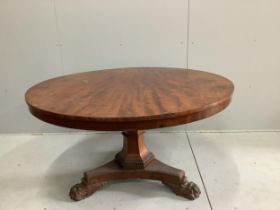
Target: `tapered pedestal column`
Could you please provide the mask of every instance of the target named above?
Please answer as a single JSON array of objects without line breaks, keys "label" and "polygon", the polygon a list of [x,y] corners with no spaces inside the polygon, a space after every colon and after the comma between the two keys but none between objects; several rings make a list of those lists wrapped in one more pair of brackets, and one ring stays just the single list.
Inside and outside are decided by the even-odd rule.
[{"label": "tapered pedestal column", "polygon": [[154,161],[154,156],[147,148],[144,141],[144,131],[128,131],[126,132],[122,132],[123,136],[123,148],[115,157],[117,162],[122,168],[129,169],[144,169],[153,159]]},{"label": "tapered pedestal column", "polygon": [[90,171],[84,173],[81,183],[74,185],[70,191],[70,197],[74,200],[78,201],[87,197],[94,193],[98,189],[109,181],[127,179],[147,179],[158,180],[172,189],[176,194],[187,198],[191,200],[198,198],[201,192],[199,188],[195,183],[187,181],[184,171],[172,167],[165,164],[154,158],[154,156],[147,148],[144,142],[144,131],[127,131],[123,133],[123,148],[116,156],[114,160],[104,165]]}]

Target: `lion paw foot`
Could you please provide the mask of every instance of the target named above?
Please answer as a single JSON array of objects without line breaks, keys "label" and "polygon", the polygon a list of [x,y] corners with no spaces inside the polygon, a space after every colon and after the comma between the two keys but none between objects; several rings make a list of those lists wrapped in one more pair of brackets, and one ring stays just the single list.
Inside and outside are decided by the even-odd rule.
[{"label": "lion paw foot", "polygon": [[184,197],[189,198],[187,199],[193,200],[197,198],[198,198],[201,193],[200,189],[199,189],[198,185],[197,185],[193,182],[188,182],[179,187],[179,195],[182,195]]},{"label": "lion paw foot", "polygon": [[190,182],[184,181],[182,184],[178,185],[177,185],[166,183],[165,184],[171,188],[176,194],[177,195],[184,197],[188,199],[193,200],[197,198],[198,198],[201,193],[201,192],[198,186],[194,182]]},{"label": "lion paw foot", "polygon": [[93,194],[99,188],[104,185],[104,183],[100,183],[88,185],[83,182],[78,184],[77,184],[72,187],[69,194],[71,199],[78,201],[83,199]]}]

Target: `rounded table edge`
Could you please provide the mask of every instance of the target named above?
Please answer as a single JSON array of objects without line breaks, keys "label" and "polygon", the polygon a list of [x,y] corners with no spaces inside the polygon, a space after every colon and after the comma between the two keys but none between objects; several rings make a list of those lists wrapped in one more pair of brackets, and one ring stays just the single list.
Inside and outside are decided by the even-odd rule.
[{"label": "rounded table edge", "polygon": [[64,127],[87,130],[108,131],[113,131],[136,130],[143,130],[175,126],[189,123],[210,117],[211,116],[222,111],[230,104],[232,98],[232,94],[231,96],[222,100],[209,105],[201,110],[186,114],[179,115],[166,117],[165,118],[157,119],[149,118],[151,119],[138,119],[125,121],[115,120],[101,120],[89,118],[71,118],[71,116],[61,115],[54,113],[43,111],[31,105],[27,101],[27,104],[32,115],[41,120],[48,123],[59,126]]}]

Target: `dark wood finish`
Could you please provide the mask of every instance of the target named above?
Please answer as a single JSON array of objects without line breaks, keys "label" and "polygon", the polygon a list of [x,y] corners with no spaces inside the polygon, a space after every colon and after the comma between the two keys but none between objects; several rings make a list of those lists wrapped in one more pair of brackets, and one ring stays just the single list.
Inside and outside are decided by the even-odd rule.
[{"label": "dark wood finish", "polygon": [[[126,133],[123,133],[124,137],[124,145],[122,151],[116,155],[116,159],[102,166],[85,173],[80,183],[73,186],[71,189],[69,194],[72,199],[77,201],[85,198],[93,194],[98,189],[109,181],[128,179],[147,179],[158,180],[172,189],[176,194],[187,198],[191,200],[198,198],[201,192],[199,188],[195,183],[187,181],[184,171],[172,167],[165,164],[154,158],[154,157],[149,151],[144,144],[143,131],[130,131]],[[130,158],[119,158],[120,154]],[[141,159],[141,154],[143,155]],[[150,158],[143,158],[148,157]]]},{"label": "dark wood finish", "polygon": [[169,187],[178,195],[191,199],[197,198],[200,194],[200,190],[195,183],[187,181],[184,171],[172,167],[158,161],[145,145],[143,131],[141,130],[177,125],[191,122],[208,117],[221,111],[229,105],[233,91],[233,83],[224,77],[206,72],[185,69],[169,68],[123,68],[88,72],[64,76],[48,80],[31,87],[26,93],[25,98],[31,113],[38,118],[49,123],[66,127],[92,130],[123,131],[123,149],[116,155],[114,160],[100,167],[85,173],[81,183],[75,185],[71,188],[70,197],[75,200],[80,200],[92,194],[100,187],[109,181],[134,178],[159,180]]},{"label": "dark wood finish", "polygon": [[142,130],[177,125],[191,122],[208,117],[224,109],[230,102],[233,89],[233,84],[226,78],[213,74],[205,72],[192,70],[169,68],[125,68],[119,69],[87,72],[60,77],[45,81],[34,86],[27,91],[26,96],[26,101],[32,114],[38,118],[49,123],[67,127],[92,130],[110,130],[114,131],[125,130]]},{"label": "dark wood finish", "polygon": [[119,164],[121,166],[124,168],[129,169],[138,169],[142,168],[143,169],[154,159],[154,155],[146,148],[144,140],[144,134],[143,136],[144,131],[126,131],[128,132],[123,132],[123,149],[116,156],[116,160]]}]

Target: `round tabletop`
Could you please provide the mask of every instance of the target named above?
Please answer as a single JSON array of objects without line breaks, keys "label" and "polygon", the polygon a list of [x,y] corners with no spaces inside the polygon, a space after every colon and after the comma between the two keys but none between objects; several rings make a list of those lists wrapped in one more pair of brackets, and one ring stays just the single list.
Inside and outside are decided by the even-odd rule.
[{"label": "round tabletop", "polygon": [[208,117],[223,110],[230,102],[234,87],[231,81],[221,76],[203,71],[174,68],[154,68],[124,68],[93,71],[63,76],[44,81],[30,88],[26,93],[25,98],[31,113],[38,118],[49,123],[65,127],[93,130],[119,131],[128,130],[136,130],[156,128],[184,124]]}]

